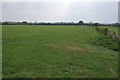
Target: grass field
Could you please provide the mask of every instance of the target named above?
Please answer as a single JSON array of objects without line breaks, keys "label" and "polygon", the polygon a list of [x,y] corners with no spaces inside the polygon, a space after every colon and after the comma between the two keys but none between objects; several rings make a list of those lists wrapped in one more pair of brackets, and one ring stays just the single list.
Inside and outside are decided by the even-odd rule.
[{"label": "grass field", "polygon": [[1,28],[3,28],[3,65],[2,63],[3,69],[3,78],[54,78],[114,78],[118,77],[118,52],[104,47],[95,45],[88,41],[92,40],[96,39],[95,38],[100,36],[100,35],[94,28],[87,26],[56,26],[52,25],[46,26],[41,25],[37,26],[33,25],[5,25]]}]

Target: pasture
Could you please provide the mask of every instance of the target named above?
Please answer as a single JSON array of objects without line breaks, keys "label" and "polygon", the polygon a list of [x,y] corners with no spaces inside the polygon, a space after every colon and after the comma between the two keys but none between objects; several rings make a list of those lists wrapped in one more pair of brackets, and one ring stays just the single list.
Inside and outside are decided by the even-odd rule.
[{"label": "pasture", "polygon": [[3,48],[2,47],[3,52],[2,57],[2,74],[3,78],[114,78],[118,77],[118,52],[107,48],[102,46],[95,45],[91,43],[91,40],[97,40],[94,38],[101,36],[94,28],[87,26],[73,26],[48,25],[3,25],[2,28],[2,36],[3,34],[2,40],[3,40],[2,44]]}]

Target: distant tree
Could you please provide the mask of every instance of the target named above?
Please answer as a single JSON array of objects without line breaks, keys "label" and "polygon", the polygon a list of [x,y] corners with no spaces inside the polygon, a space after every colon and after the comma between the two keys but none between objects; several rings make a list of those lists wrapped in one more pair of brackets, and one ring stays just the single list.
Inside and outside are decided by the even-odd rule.
[{"label": "distant tree", "polygon": [[27,25],[27,21],[23,21],[22,24]]},{"label": "distant tree", "polygon": [[77,23],[81,25],[85,23],[83,21],[79,21],[79,22]]},{"label": "distant tree", "polygon": [[120,23],[118,23],[118,27],[120,27]]},{"label": "distant tree", "polygon": [[112,25],[116,26],[114,27],[120,27],[120,23],[116,23]]},{"label": "distant tree", "polygon": [[3,22],[2,25],[8,25],[8,24],[7,20],[6,22]]},{"label": "distant tree", "polygon": [[93,26],[93,22],[89,22],[89,24],[88,22],[89,26]]},{"label": "distant tree", "polygon": [[100,26],[99,25],[99,23],[94,23],[93,25],[96,27]]}]

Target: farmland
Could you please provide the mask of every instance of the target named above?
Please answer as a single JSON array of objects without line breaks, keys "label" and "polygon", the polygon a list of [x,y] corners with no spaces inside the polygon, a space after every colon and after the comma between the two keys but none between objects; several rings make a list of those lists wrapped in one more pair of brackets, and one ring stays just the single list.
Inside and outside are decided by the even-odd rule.
[{"label": "farmland", "polygon": [[[52,25],[3,25],[2,33],[3,35],[2,40],[3,40],[2,44],[3,48],[2,47],[3,52],[2,57],[2,64],[3,68],[2,69],[3,73],[2,74],[3,78],[114,78],[118,77],[118,51],[115,51],[102,46],[99,46],[91,43],[91,41],[98,40],[95,38],[101,36],[94,28],[87,26],[76,26]],[[117,29],[111,29],[117,32]]]}]

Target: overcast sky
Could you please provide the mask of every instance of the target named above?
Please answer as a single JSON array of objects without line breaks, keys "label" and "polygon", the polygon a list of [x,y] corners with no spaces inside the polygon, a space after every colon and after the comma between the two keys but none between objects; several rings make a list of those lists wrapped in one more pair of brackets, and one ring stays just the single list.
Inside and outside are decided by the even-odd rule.
[{"label": "overcast sky", "polygon": [[2,21],[21,21],[25,20],[31,22],[36,22],[34,21],[43,22],[59,22],[63,21],[78,22],[79,20],[83,20],[85,22],[92,22],[109,23],[113,23],[118,22],[118,3],[116,2],[75,2],[72,0],[68,1],[69,0],[65,1],[55,1],[51,2],[47,1],[39,2],[2,2]]}]

